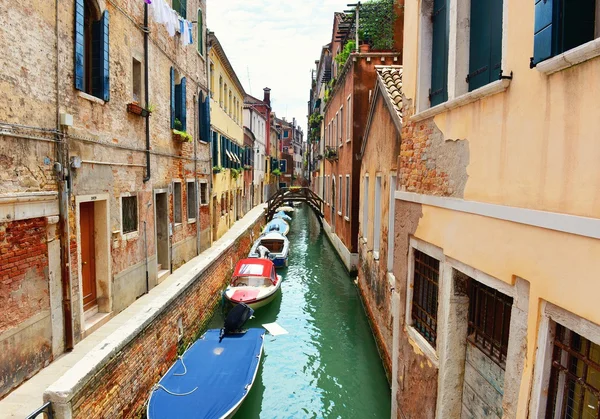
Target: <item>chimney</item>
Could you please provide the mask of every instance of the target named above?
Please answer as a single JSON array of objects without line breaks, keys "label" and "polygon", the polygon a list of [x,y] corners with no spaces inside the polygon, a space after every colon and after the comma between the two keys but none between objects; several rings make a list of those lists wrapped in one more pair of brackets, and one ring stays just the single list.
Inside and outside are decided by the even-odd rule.
[{"label": "chimney", "polygon": [[271,103],[270,98],[270,93],[271,89],[267,87],[263,89],[264,93],[264,97],[263,100],[269,107]]}]

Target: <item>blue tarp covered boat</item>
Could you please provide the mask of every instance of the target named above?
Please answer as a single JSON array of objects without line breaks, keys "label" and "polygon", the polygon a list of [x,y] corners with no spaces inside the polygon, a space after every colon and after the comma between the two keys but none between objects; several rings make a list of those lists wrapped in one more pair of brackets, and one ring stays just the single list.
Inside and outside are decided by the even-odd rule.
[{"label": "blue tarp covered boat", "polygon": [[149,399],[147,410],[147,419],[188,418],[209,419],[230,418],[238,409],[250,390],[255,379],[262,354],[264,329],[250,329],[243,333],[228,334],[220,341],[220,330],[212,329],[207,331],[203,337],[196,341],[170,369],[154,388]]},{"label": "blue tarp covered boat", "polygon": [[280,211],[275,214],[274,213],[273,219],[275,219],[279,218],[286,221],[291,221],[292,219],[291,217],[287,215],[284,211]]},{"label": "blue tarp covered boat", "polygon": [[268,223],[263,230],[263,233],[277,232],[285,236],[289,233],[290,228],[289,224],[281,218],[275,218]]}]

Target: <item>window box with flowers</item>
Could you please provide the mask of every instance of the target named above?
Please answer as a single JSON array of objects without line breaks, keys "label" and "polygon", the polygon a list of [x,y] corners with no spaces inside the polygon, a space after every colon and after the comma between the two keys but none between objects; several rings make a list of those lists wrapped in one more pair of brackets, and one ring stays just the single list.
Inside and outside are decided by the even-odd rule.
[{"label": "window box with flowers", "polygon": [[137,102],[132,102],[127,104],[127,111],[130,113],[143,117],[149,117],[153,111],[154,107],[153,105],[150,105],[144,108]]}]

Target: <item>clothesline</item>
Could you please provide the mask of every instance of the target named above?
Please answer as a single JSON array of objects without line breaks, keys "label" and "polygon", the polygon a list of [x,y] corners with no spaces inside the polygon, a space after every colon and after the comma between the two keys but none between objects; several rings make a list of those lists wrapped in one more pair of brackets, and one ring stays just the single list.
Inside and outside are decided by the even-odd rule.
[{"label": "clothesline", "polygon": [[192,30],[192,24],[189,20],[184,19],[163,0],[144,0],[151,8],[153,17],[156,23],[163,24],[166,28],[168,33],[172,38],[177,33],[181,33],[181,43],[185,46],[193,43]]}]

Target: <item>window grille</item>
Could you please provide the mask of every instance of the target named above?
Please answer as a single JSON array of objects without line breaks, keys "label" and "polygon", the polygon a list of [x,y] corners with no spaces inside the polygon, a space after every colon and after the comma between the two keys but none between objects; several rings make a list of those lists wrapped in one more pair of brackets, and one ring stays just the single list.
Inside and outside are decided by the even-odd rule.
[{"label": "window grille", "polygon": [[174,223],[182,223],[182,192],[181,183],[175,182],[173,185],[173,194],[174,216]]},{"label": "window grille", "polygon": [[553,351],[550,382],[548,394],[548,405],[546,411],[546,419],[600,419],[600,346],[594,343],[561,325],[557,324],[553,346]]},{"label": "window grille", "polygon": [[134,232],[138,230],[137,198],[136,196],[131,196],[127,197],[122,197],[122,226],[123,234]]},{"label": "window grille", "polygon": [[187,182],[187,219],[196,219],[196,210],[197,206],[196,199],[196,195],[195,182]]},{"label": "window grille", "polygon": [[477,347],[504,370],[505,368],[509,336],[511,313],[513,302],[512,298],[469,277],[467,288],[469,297],[468,341]]},{"label": "window grille", "polygon": [[438,293],[439,279],[439,261],[429,256],[424,253],[414,249],[414,269],[413,286],[412,313],[412,325],[434,348],[436,344],[437,326]]},{"label": "window grille", "polygon": [[207,205],[208,203],[208,184],[206,183],[200,183],[200,187],[201,203],[203,205]]}]

